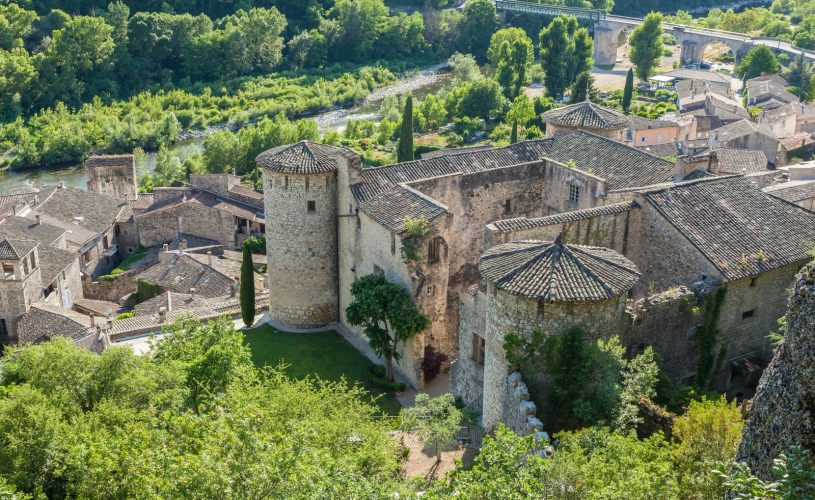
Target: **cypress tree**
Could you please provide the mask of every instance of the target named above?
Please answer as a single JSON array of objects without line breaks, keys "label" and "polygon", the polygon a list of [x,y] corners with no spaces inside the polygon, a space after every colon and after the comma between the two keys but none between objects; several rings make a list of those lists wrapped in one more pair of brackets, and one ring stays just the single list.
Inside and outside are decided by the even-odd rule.
[{"label": "cypress tree", "polygon": [[516,117],[513,122],[513,125],[511,131],[510,140],[510,144],[514,144],[517,143],[518,139],[518,121]]},{"label": "cypress tree", "polygon": [[408,96],[405,106],[397,149],[397,162],[414,161],[413,136],[413,115],[412,96]]},{"label": "cypress tree", "polygon": [[250,247],[245,241],[243,247],[241,270],[240,289],[240,302],[242,319],[245,325],[249,327],[254,323],[255,311],[255,288],[252,255]]},{"label": "cypress tree", "polygon": [[629,110],[631,104],[633,93],[634,73],[633,68],[629,68],[626,78],[623,95],[622,101],[622,105],[623,111],[627,114]]}]

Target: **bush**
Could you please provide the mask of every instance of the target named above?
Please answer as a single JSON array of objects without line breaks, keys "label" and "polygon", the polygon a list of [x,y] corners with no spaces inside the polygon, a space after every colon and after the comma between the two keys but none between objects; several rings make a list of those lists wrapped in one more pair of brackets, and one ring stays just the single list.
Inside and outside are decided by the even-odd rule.
[{"label": "bush", "polygon": [[125,312],[118,315],[114,318],[114,321],[119,320],[135,317],[135,311],[127,311],[129,312]]},{"label": "bush", "polygon": [[261,234],[252,236],[246,239],[244,244],[249,247],[250,251],[254,254],[266,254],[266,247],[265,234]]},{"label": "bush", "polygon": [[374,376],[370,376],[370,381],[372,385],[387,392],[401,392],[405,391],[407,387],[405,383],[397,382],[390,382],[382,378]]}]

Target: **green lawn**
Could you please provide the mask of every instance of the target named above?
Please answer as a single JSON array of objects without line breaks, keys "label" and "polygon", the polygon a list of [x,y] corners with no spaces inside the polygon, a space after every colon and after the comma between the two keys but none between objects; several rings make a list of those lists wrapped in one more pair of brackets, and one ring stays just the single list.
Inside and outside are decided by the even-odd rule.
[{"label": "green lawn", "polygon": [[397,415],[400,407],[395,395],[385,393],[379,389],[366,384],[366,376],[370,361],[334,331],[315,333],[284,333],[267,325],[244,331],[246,341],[251,350],[254,364],[259,367],[267,365],[275,366],[281,363],[287,363],[286,374],[294,378],[304,378],[308,376],[315,376],[323,380],[338,381],[344,376],[349,384],[360,383],[365,387],[382,411],[390,415]]}]

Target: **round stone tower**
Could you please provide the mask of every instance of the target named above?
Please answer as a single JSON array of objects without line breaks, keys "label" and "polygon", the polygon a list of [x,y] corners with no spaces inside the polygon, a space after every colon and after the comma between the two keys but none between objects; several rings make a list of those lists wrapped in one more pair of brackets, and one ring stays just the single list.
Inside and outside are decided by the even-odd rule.
[{"label": "round stone tower", "polygon": [[306,328],[322,326],[338,319],[338,298],[337,199],[338,193],[337,170],[346,155],[346,150],[305,141],[296,144],[275,148],[260,154],[256,159],[263,172],[268,278],[270,302],[269,312],[272,319],[288,326]]},{"label": "round stone tower", "polygon": [[562,244],[559,237],[555,242],[525,241],[506,243],[489,249],[480,259],[479,270],[487,285],[485,356],[483,406],[483,422],[486,429],[496,426],[503,419],[508,373],[506,354],[503,345],[505,335],[512,333],[528,337],[536,330],[549,334],[558,334],[571,327],[580,327],[591,340],[619,333],[624,318],[627,293],[639,280],[640,274],[635,264],[615,251],[605,248]]}]

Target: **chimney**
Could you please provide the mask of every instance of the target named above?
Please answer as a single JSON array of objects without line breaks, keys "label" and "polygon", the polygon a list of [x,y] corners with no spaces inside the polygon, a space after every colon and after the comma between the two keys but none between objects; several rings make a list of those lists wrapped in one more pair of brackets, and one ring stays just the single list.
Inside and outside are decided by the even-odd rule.
[{"label": "chimney", "polygon": [[173,310],[172,299],[172,294],[171,292],[167,292],[167,309],[168,311],[172,311]]},{"label": "chimney", "polygon": [[35,215],[35,221],[36,225],[40,225],[41,223],[41,218],[39,214]]},{"label": "chimney", "polygon": [[166,252],[169,251],[169,244],[165,243],[162,247],[162,251]]},{"label": "chimney", "polygon": [[236,296],[236,289],[234,283],[232,284],[230,284],[230,297],[233,298]]},{"label": "chimney", "polygon": [[190,299],[191,300],[193,300],[195,295],[196,289],[195,287],[191,287],[190,289],[189,287]]},{"label": "chimney", "polygon": [[93,327],[95,327],[95,317],[94,313],[91,312],[89,315],[90,326]]},{"label": "chimney", "polygon": [[59,185],[60,189],[65,189],[66,186],[64,181],[60,181]]},{"label": "chimney", "polygon": [[182,239],[179,246],[179,250],[184,251],[187,249],[187,241],[186,239]]},{"label": "chimney", "polygon": [[213,265],[212,251],[210,249],[207,253],[207,262],[210,267]]},{"label": "chimney", "polygon": [[158,311],[158,315],[159,323],[162,324],[166,322],[167,311],[165,307],[160,307]]}]

